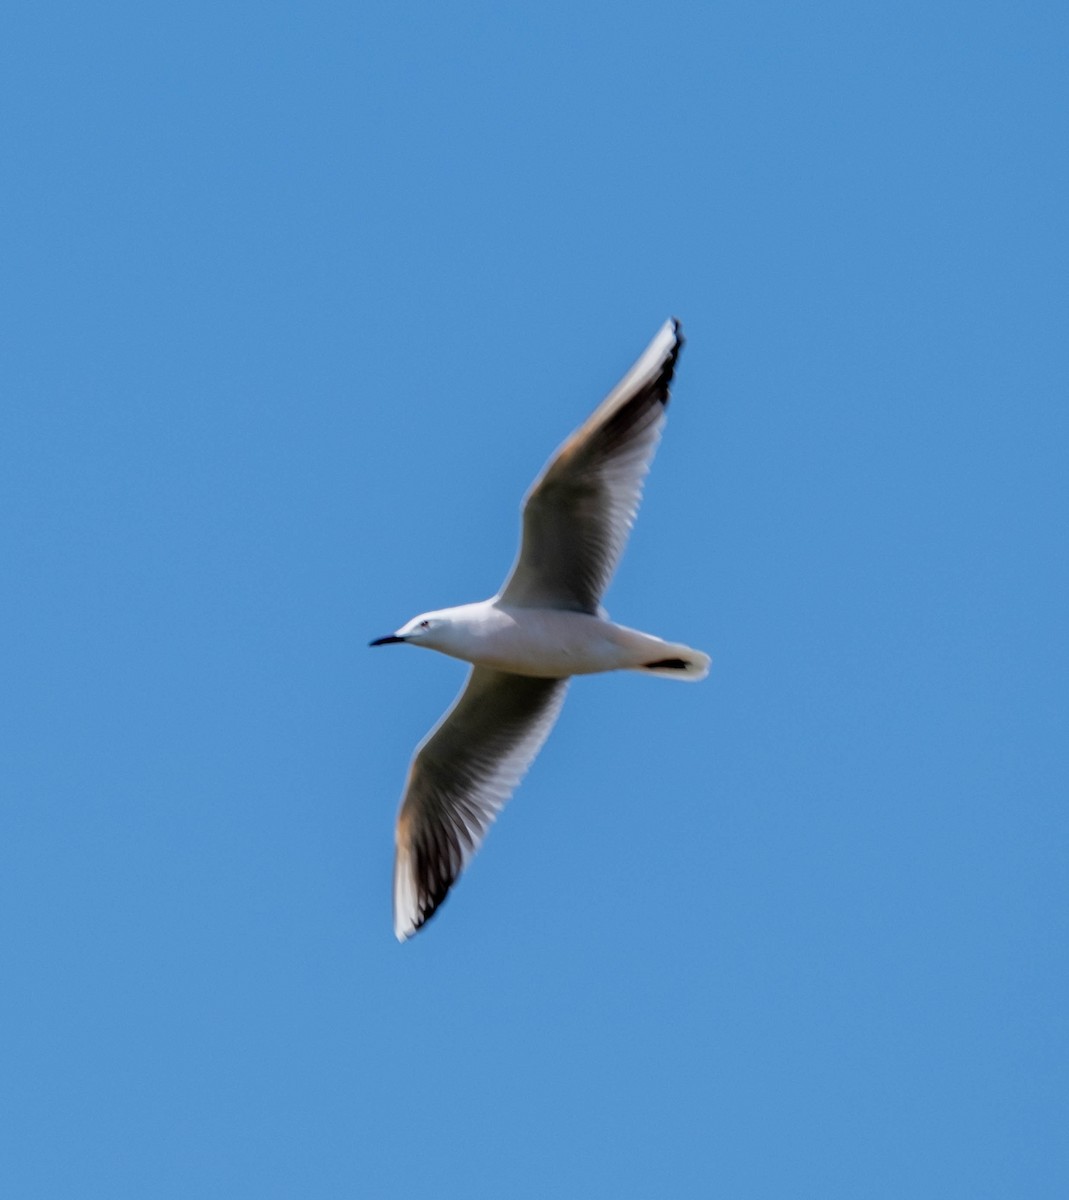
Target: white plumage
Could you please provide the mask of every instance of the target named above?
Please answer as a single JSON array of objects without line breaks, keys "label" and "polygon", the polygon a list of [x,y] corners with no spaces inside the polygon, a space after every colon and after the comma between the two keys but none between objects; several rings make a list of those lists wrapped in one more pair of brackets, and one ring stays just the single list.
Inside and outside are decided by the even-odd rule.
[{"label": "white plumage", "polygon": [[500,593],[487,601],[421,614],[393,634],[372,643],[411,642],[474,664],[459,698],[417,749],[409,773],[397,821],[393,926],[400,941],[412,935],[437,909],[540,749],[557,718],[570,676],[625,669],[695,681],[708,674],[709,660],[705,653],[612,623],[599,605],[623,550],[640,501],[643,483],[661,435],[673,372],[683,340],[678,322],[670,319],[608,397],[552,457],[524,500],[521,546],[515,563]]}]

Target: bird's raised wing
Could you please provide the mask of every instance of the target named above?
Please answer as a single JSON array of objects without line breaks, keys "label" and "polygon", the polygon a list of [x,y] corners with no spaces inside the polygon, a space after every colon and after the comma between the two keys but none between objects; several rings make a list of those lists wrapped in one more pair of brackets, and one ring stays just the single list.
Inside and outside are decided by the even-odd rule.
[{"label": "bird's raised wing", "polygon": [[683,341],[679,322],[673,319],[665,323],[637,362],[590,417],[557,451],[527,494],[524,505],[521,543],[517,560],[498,598],[515,607],[544,607],[595,613],[620,557],[639,504],[644,479],[661,435],[673,372]]},{"label": "bird's raised wing", "polygon": [[394,926],[397,939],[404,941],[429,919],[480,845],[488,829],[538,753],[557,718],[567,687],[567,680],[532,678],[475,666],[454,705],[418,747],[411,766],[397,822],[394,882]]}]

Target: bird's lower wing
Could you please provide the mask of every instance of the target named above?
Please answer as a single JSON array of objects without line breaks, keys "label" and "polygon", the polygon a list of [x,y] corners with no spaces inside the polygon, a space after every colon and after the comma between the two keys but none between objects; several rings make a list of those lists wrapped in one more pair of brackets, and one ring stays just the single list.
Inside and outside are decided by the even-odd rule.
[{"label": "bird's lower wing", "polygon": [[419,747],[413,759],[397,821],[394,884],[394,930],[399,940],[405,940],[430,918],[481,843],[486,832],[539,751],[557,718],[567,687],[567,680],[533,678],[475,667],[455,703]]}]

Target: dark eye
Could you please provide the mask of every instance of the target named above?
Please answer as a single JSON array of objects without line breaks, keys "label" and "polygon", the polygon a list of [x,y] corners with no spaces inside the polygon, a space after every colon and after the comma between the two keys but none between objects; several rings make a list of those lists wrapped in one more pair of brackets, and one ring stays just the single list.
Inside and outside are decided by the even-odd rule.
[{"label": "dark eye", "polygon": [[425,629],[429,628],[430,622],[426,619],[421,621],[419,626],[421,629]]}]

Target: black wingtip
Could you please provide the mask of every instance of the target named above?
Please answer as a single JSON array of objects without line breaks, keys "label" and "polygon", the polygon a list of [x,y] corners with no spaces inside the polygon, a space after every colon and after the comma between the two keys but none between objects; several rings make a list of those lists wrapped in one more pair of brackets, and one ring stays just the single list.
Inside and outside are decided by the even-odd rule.
[{"label": "black wingtip", "polygon": [[654,386],[659,393],[658,399],[666,408],[669,400],[669,387],[673,379],[678,357],[686,341],[683,335],[681,323],[678,318],[672,317],[670,320],[675,340],[673,347],[666,357]]}]

